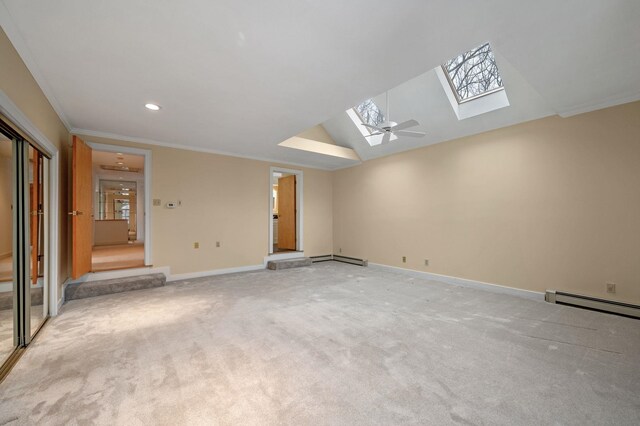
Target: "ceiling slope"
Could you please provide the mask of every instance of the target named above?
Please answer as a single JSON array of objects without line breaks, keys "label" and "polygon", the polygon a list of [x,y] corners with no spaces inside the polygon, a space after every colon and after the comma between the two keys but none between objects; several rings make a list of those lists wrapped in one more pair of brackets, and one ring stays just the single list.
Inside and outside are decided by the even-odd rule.
[{"label": "ceiling slope", "polygon": [[[320,156],[277,146],[283,141],[321,122],[339,145],[352,147],[365,159],[552,114],[569,114],[640,98],[639,35],[640,2],[632,0],[581,0],[522,2],[495,0],[476,2],[457,0],[424,0],[325,2],[279,1],[131,1],[89,2],[78,0],[38,1],[2,0],[0,23],[63,120],[74,130],[85,133],[330,169],[344,166],[328,156]],[[490,41],[500,62],[511,107],[462,122],[451,121],[451,108],[429,74],[438,64],[485,41]],[[349,107],[394,87],[398,116],[404,113],[414,115],[431,135],[421,141],[402,141],[374,151],[353,140],[339,124],[341,114]],[[155,114],[142,106],[150,101],[163,107]]]}]

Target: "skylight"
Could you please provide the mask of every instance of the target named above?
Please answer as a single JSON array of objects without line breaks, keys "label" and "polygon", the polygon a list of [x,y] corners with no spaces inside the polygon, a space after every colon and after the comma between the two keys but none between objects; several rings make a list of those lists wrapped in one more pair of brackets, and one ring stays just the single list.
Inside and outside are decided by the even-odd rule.
[{"label": "skylight", "polygon": [[488,42],[476,48],[462,54],[441,65],[456,96],[458,103],[462,103],[503,89],[503,83],[492,51]]},{"label": "skylight", "polygon": [[[383,114],[381,111],[373,101],[371,98],[354,107],[354,110],[358,115],[362,121],[364,123],[375,126],[378,126],[383,123],[385,119]],[[369,133],[372,133],[372,129],[367,128],[369,131]]]}]

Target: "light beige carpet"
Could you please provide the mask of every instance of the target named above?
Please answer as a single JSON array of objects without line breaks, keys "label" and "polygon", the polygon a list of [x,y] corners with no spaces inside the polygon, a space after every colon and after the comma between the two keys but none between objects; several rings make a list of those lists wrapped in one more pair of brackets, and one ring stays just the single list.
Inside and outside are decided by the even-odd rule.
[{"label": "light beige carpet", "polygon": [[49,324],[0,388],[0,424],[84,424],[129,425],[237,424],[346,425],[394,424],[535,425],[640,425],[640,321],[434,282],[329,261],[309,267],[279,271],[263,271],[193,280],[157,288],[69,302]]},{"label": "light beige carpet", "polygon": [[[7,309],[3,310],[0,310],[0,364],[15,350],[14,339],[14,313],[12,309]],[[43,305],[33,305],[31,313],[31,329],[34,333],[40,325],[43,319]]]}]

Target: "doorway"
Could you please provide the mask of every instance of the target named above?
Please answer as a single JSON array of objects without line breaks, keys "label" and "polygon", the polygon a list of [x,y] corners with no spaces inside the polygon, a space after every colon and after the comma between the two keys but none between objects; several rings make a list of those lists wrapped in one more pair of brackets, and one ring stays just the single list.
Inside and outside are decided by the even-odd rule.
[{"label": "doorway", "polygon": [[93,232],[91,255],[91,271],[96,272],[143,267],[148,264],[145,261],[145,241],[146,237],[145,220],[145,156],[127,152],[125,148],[115,147],[117,151],[106,151],[93,145],[92,150]]},{"label": "doorway", "polygon": [[71,279],[76,280],[92,279],[84,276],[90,272],[99,272],[151,266],[150,217],[150,178],[147,174],[151,167],[151,152],[147,150],[102,144],[86,143],[79,137],[74,134],[72,148],[72,209],[69,213],[71,220],[72,258]]},{"label": "doorway", "polygon": [[269,255],[295,252],[303,252],[302,223],[303,171],[271,167],[270,172],[269,201]]}]

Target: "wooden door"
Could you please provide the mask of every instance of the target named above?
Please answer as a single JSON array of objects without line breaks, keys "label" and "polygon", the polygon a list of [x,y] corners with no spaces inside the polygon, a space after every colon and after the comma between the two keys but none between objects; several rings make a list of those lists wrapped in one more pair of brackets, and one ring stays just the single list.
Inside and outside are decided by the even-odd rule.
[{"label": "wooden door", "polygon": [[72,157],[72,212],[68,213],[72,216],[72,278],[77,279],[91,270],[92,258],[92,227],[93,223],[92,212],[92,149],[77,136],[73,136]]},{"label": "wooden door", "polygon": [[296,250],[296,182],[295,175],[278,178],[278,249]]}]

